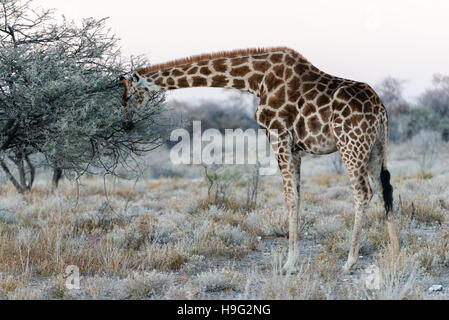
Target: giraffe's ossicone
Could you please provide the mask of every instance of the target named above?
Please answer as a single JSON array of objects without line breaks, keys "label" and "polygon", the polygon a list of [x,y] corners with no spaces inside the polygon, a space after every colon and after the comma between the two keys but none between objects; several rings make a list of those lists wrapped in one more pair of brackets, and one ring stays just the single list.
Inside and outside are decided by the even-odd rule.
[{"label": "giraffe's ossicone", "polygon": [[393,224],[391,212],[393,200],[389,174],[386,163],[386,151],[388,140],[388,120],[386,110],[375,91],[367,84],[332,76],[318,69],[296,51],[283,47],[262,49],[247,49],[200,55],[139,69],[128,79],[122,78],[124,87],[123,104],[127,113],[129,103],[134,103],[137,107],[146,101],[152,91],[194,87],[210,87],[233,88],[249,92],[261,98],[255,116],[258,124],[269,133],[276,133],[277,139],[273,139],[272,147],[276,155],[283,183],[289,219],[289,253],[284,269],[287,273],[293,271],[297,257],[298,220],[300,192],[300,168],[302,152],[318,155],[327,154],[338,151],[347,167],[354,194],[355,210],[354,229],[347,263],[344,267],[348,272],[357,261],[360,242],[361,220],[372,194],[369,179],[378,193],[383,195],[387,216],[388,229],[393,253],[397,254],[398,248],[397,232]]}]

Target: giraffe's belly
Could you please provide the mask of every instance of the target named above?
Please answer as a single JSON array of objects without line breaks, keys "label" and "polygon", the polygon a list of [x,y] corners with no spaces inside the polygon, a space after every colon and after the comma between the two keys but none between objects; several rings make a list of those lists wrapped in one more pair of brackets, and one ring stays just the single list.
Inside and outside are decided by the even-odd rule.
[{"label": "giraffe's belly", "polygon": [[321,106],[311,103],[305,103],[299,110],[299,114],[292,127],[296,145],[299,149],[310,154],[322,155],[335,152],[337,149],[331,122],[333,111],[332,113],[331,103]]},{"label": "giraffe's belly", "polygon": [[318,144],[307,144],[307,142],[298,141],[297,140],[296,145],[299,149],[300,150],[310,154],[319,155],[324,155],[336,152],[337,150],[336,144],[333,142],[324,142],[317,145]]},{"label": "giraffe's belly", "polygon": [[305,137],[301,137],[297,134],[295,134],[295,145],[298,149],[307,153],[318,155],[323,155],[332,153],[337,151],[337,147],[333,136],[329,129],[329,134],[325,134],[322,130],[319,134],[315,135],[310,134]]}]

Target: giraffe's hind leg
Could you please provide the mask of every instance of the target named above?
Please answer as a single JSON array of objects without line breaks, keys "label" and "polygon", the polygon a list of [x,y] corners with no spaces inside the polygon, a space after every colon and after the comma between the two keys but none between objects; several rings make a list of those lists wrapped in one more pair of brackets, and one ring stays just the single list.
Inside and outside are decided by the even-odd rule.
[{"label": "giraffe's hind leg", "polygon": [[371,197],[371,191],[367,176],[367,170],[365,166],[356,167],[352,166],[347,166],[354,195],[354,202],[355,212],[354,223],[348,258],[344,268],[348,273],[357,262],[359,255],[360,242],[362,225],[362,220],[365,214],[367,206]]},{"label": "giraffe's hind leg", "polygon": [[373,191],[378,195],[379,199],[383,204],[382,195],[382,186],[380,178],[382,167],[384,161],[383,156],[383,147],[380,139],[377,139],[372,148],[368,163],[368,174],[374,190]]},{"label": "giraffe's hind leg", "polygon": [[367,206],[372,196],[372,192],[370,186],[368,178],[368,153],[364,153],[360,149],[357,153],[354,148],[355,143],[351,142],[347,143],[341,143],[337,145],[338,149],[347,168],[351,184],[353,191],[355,212],[354,223],[348,258],[344,268],[345,272],[350,272],[353,266],[358,262],[362,224],[362,219],[365,214]]}]

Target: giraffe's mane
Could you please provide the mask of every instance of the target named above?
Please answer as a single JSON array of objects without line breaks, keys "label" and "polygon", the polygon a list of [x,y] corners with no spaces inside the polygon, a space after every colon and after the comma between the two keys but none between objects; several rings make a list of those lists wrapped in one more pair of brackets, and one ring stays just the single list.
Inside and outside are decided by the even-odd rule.
[{"label": "giraffe's mane", "polygon": [[268,47],[266,48],[252,48],[240,49],[228,51],[221,51],[219,52],[202,54],[174,60],[163,63],[150,66],[142,68],[136,71],[142,76],[165,69],[184,65],[201,61],[214,59],[221,58],[227,58],[243,56],[251,55],[256,54],[262,54],[274,52],[279,51],[288,51],[297,55],[300,54],[294,50],[287,47]]}]

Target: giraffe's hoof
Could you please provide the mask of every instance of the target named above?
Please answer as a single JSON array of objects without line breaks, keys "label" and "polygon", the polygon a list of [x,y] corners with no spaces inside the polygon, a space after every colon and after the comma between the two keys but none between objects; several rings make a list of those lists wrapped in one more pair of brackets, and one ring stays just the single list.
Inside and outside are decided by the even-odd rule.
[{"label": "giraffe's hoof", "polygon": [[282,268],[281,270],[281,274],[283,275],[287,275],[296,274],[297,272],[297,270],[293,263],[291,263],[287,262]]},{"label": "giraffe's hoof", "polygon": [[297,273],[297,272],[296,268],[287,268],[283,267],[281,270],[281,274],[284,275],[292,275]]},{"label": "giraffe's hoof", "polygon": [[349,275],[353,274],[353,272],[352,268],[354,264],[349,264],[351,263],[346,262],[343,268],[344,275],[345,274]]},{"label": "giraffe's hoof", "polygon": [[354,273],[352,269],[350,269],[346,268],[346,265],[343,269],[343,273],[346,275],[352,275]]}]

